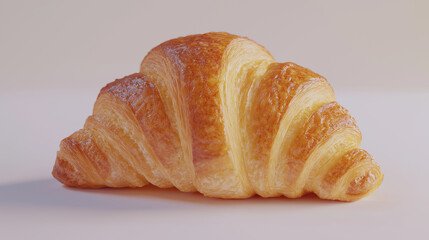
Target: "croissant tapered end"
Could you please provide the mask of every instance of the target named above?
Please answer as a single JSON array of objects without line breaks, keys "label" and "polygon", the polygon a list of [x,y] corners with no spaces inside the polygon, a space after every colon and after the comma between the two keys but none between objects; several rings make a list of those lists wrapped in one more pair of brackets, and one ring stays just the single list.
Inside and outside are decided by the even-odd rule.
[{"label": "croissant tapered end", "polygon": [[327,173],[322,181],[321,180],[320,190],[315,192],[322,198],[333,199],[344,201],[356,201],[370,194],[378,188],[382,182],[384,175],[381,173],[379,165],[375,162],[372,156],[364,150],[356,148],[347,152],[335,166]]},{"label": "croissant tapered end", "polygon": [[65,185],[70,186],[87,186],[86,181],[85,181],[81,178],[83,177],[78,175],[78,174],[68,162],[58,157],[57,156],[56,160],[52,173],[53,176],[59,181]]},{"label": "croissant tapered end", "polygon": [[95,184],[88,179],[77,172],[76,171],[68,162],[58,157],[57,157],[55,165],[53,169],[52,174],[55,178],[66,186],[72,187],[85,188],[101,188],[105,186],[103,185]]},{"label": "croissant tapered end", "polygon": [[373,169],[366,172],[366,173],[361,176],[354,178],[350,183],[348,188],[347,189],[347,194],[350,198],[346,200],[350,201],[354,201],[362,198],[370,194],[378,188],[381,184],[383,180],[384,176],[379,170],[380,169]]},{"label": "croissant tapered end", "polygon": [[60,145],[60,151],[58,151],[55,164],[53,169],[52,174],[55,178],[66,186],[84,188],[96,188],[103,187],[102,183],[94,177],[85,173],[89,170],[79,170],[78,167],[74,166],[70,161],[76,160],[83,163],[86,161],[78,159],[78,157],[82,157],[78,144],[74,138],[82,132],[82,129],[71,136],[63,140]]},{"label": "croissant tapered end", "polygon": [[116,80],[102,89],[95,103],[92,115],[87,118],[83,128],[62,140],[52,174],[59,181],[68,186],[87,188],[112,187],[140,187],[150,184],[163,188],[175,187],[184,192],[198,191],[206,196],[222,198],[246,198],[256,194],[265,197],[286,196],[294,199],[312,191],[323,199],[346,201],[355,201],[368,195],[377,189],[384,178],[379,166],[370,154],[360,148],[362,136],[355,120],[346,109],[336,102],[333,89],[324,77],[294,63],[276,63],[270,53],[260,45],[249,39],[226,33],[206,33],[169,40],[151,50],[141,63],[140,72]]},{"label": "croissant tapered end", "polygon": [[[132,168],[129,163],[125,162],[123,158],[130,155],[126,153],[120,152],[118,148],[112,144],[117,145],[117,142],[108,142],[106,135],[101,135],[102,127],[97,126],[98,131],[92,130],[88,127],[80,130],[74,133],[70,136],[62,140],[60,146],[52,173],[55,178],[67,186],[73,187],[86,188],[117,187],[140,187],[146,185],[147,181]],[[87,120],[87,124],[93,121],[94,117],[90,116]],[[114,154],[109,154],[109,152],[114,152]]]}]

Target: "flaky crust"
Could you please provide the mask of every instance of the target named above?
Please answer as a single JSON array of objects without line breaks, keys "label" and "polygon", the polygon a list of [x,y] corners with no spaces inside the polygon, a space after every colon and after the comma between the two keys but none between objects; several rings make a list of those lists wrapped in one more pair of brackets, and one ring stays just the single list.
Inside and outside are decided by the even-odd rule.
[{"label": "flaky crust", "polygon": [[349,112],[335,101],[333,90],[325,78],[293,63],[276,63],[268,51],[249,39],[225,33],[209,33],[178,38],[163,43],[150,51],[143,61],[139,72],[110,83],[102,89],[95,104],[93,113],[86,121],[84,128],[72,134],[61,142],[53,172],[54,177],[67,186],[87,188],[112,187],[140,187],[150,183],[162,188],[174,187],[187,192],[198,191],[207,196],[223,198],[246,198],[256,194],[266,197],[279,196],[298,197],[308,192],[314,192],[321,198],[348,201],[354,201],[368,195],[380,185],[383,177],[377,164],[369,154],[360,148],[361,134]]}]

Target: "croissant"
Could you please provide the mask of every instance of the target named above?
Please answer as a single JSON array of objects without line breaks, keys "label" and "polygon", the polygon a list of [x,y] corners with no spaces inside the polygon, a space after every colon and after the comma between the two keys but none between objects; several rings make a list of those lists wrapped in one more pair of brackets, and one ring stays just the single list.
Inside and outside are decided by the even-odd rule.
[{"label": "croissant", "polygon": [[305,68],[293,63],[277,63],[266,49],[249,39],[226,33],[207,33],[182,37],[165,42],[151,50],[141,63],[140,72],[124,77],[106,85],[101,91],[95,103],[92,115],[87,118],[84,127],[61,141],[52,174],[59,181],[68,186],[83,188],[122,187],[140,187],[150,184],[163,188],[175,187],[184,192],[199,192],[207,196],[221,198],[248,198],[255,194],[265,197],[285,196],[293,199],[313,191],[319,198],[346,201],[355,201],[373,192],[381,184],[383,177],[379,166],[370,154],[360,148],[361,134],[354,120],[346,109],[336,102],[333,90],[325,78]]}]

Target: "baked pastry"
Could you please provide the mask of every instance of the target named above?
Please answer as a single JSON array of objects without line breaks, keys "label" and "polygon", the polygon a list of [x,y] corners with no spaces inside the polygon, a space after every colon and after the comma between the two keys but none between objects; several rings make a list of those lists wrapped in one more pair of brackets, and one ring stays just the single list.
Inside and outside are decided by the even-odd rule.
[{"label": "baked pastry", "polygon": [[354,201],[371,193],[381,184],[383,176],[378,165],[370,154],[360,148],[361,134],[354,119],[350,116],[348,111],[336,102],[333,90],[324,77],[293,63],[277,63],[266,49],[249,39],[226,33],[208,33],[169,40],[151,50],[144,59],[139,72],[114,81],[103,88],[97,98],[92,115],[87,118],[84,128],[61,141],[52,175],[65,185],[84,188],[119,187],[141,187],[149,183],[162,188],[175,187],[184,192],[198,191],[207,196],[222,198],[247,198],[255,194],[265,197],[284,196],[291,198],[299,197],[308,192],[313,192],[321,198],[345,201]]}]

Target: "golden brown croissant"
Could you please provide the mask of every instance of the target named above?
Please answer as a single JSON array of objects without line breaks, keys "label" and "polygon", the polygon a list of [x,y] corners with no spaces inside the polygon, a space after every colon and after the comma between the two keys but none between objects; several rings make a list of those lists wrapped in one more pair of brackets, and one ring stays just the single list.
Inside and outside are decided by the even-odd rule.
[{"label": "golden brown croissant", "polygon": [[65,185],[86,188],[113,187],[140,187],[149,183],[162,188],[174,187],[186,192],[198,191],[207,196],[223,198],[246,198],[256,194],[266,197],[281,196],[295,198],[312,191],[321,198],[348,201],[354,201],[371,193],[381,184],[383,177],[379,167],[370,154],[360,148],[361,134],[349,112],[335,101],[333,90],[324,77],[293,63],[276,63],[268,51],[249,39],[225,33],[208,33],[178,38],[166,42],[151,50],[141,64],[140,72],[117,80],[104,87],[97,98],[92,115],[86,121],[84,128],[61,141],[52,175]]}]

